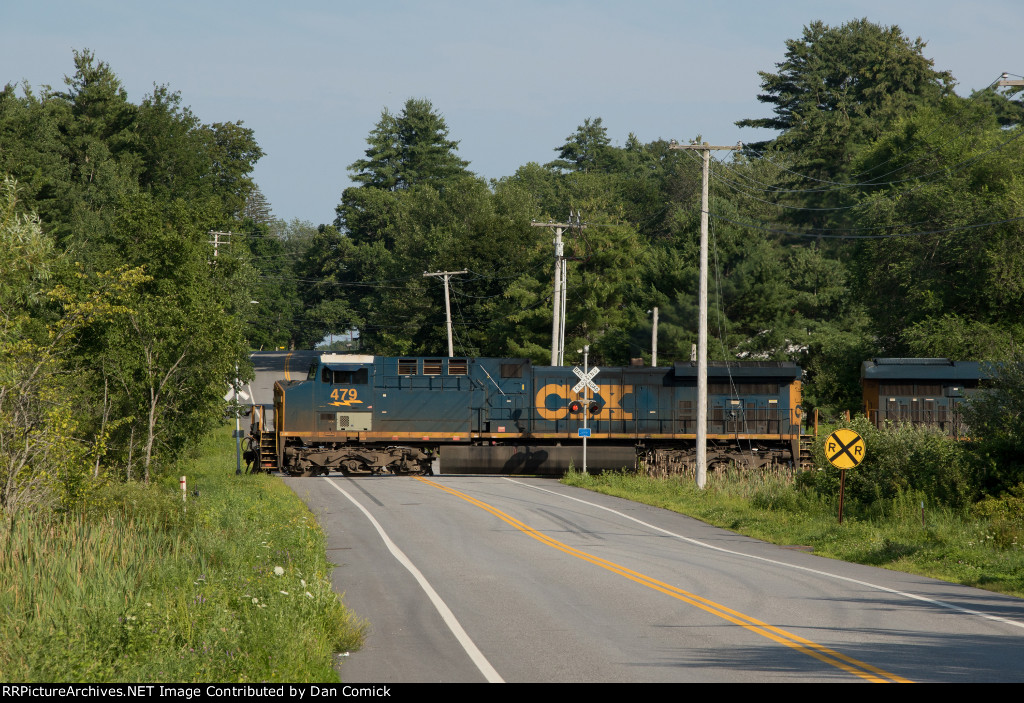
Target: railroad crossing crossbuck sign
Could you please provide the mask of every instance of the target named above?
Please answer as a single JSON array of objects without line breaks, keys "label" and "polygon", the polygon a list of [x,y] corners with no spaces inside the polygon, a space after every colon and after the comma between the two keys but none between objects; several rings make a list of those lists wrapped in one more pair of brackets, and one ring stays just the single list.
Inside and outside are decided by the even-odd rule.
[{"label": "railroad crossing crossbuck sign", "polygon": [[866,447],[864,439],[855,431],[848,429],[838,429],[828,436],[825,442],[825,453],[828,460],[833,466],[841,470],[850,469],[859,465],[864,459]]},{"label": "railroad crossing crossbuck sign", "polygon": [[595,366],[585,374],[579,367],[573,367],[573,372],[581,381],[571,388],[574,393],[580,393],[585,387],[589,387],[595,394],[599,392],[599,386],[591,380],[599,373],[599,368]]}]

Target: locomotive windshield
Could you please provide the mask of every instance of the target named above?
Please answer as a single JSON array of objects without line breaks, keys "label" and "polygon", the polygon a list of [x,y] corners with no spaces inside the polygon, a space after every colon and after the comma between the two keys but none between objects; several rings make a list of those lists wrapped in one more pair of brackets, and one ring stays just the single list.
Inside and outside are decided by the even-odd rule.
[{"label": "locomotive windshield", "polygon": [[342,385],[365,384],[369,382],[368,367],[344,366],[330,366],[324,365],[322,373],[322,379],[324,383],[335,385]]}]

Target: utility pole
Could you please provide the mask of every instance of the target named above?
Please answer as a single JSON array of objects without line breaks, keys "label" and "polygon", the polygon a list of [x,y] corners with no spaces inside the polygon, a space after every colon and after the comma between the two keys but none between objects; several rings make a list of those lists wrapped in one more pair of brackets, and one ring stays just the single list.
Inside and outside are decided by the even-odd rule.
[{"label": "utility pole", "polygon": [[657,353],[658,331],[658,317],[659,311],[657,305],[653,309],[652,343],[652,359],[651,363],[652,367],[657,367]]},{"label": "utility pole", "polygon": [[465,270],[454,272],[438,272],[432,273],[424,272],[423,277],[442,276],[444,280],[445,296],[445,304],[447,323],[448,345],[448,354],[449,358],[454,356],[453,343],[453,331],[450,307],[449,286],[449,276],[465,274],[469,272]]},{"label": "utility pole", "polygon": [[673,144],[668,148],[682,150],[697,150],[703,152],[701,217],[700,248],[699,319],[697,360],[698,366],[697,436],[696,441],[697,456],[696,461],[696,483],[701,490],[705,487],[707,466],[706,458],[707,428],[707,371],[708,245],[709,193],[710,151],[715,150],[736,150],[742,148],[742,144],[731,146],[713,146],[704,143],[685,145]]},{"label": "utility pole", "polygon": [[223,232],[210,230],[208,233],[212,238],[208,243],[214,244],[214,257],[218,257],[218,249],[220,244],[228,244],[230,240],[229,239],[232,234],[231,232]]},{"label": "utility pole", "polygon": [[530,226],[541,227],[549,227],[555,229],[555,240],[554,295],[553,308],[551,366],[559,366],[564,365],[564,351],[565,321],[567,290],[567,260],[564,254],[564,247],[562,239],[563,231],[568,228],[582,229],[586,227],[580,223],[580,213],[570,210],[569,223],[558,223],[550,222],[544,223],[532,222]]}]

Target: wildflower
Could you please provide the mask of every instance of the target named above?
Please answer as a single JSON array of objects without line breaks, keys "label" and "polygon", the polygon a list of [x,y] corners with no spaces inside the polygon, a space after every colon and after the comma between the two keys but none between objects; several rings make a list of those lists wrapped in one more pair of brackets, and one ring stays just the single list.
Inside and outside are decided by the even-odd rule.
[{"label": "wildflower", "polygon": [[312,599],[314,597],[311,593],[307,591],[305,594],[308,598]]},{"label": "wildflower", "polygon": [[274,574],[277,576],[282,576],[284,573],[284,569],[280,566],[275,566],[274,569]]},{"label": "wildflower", "polygon": [[252,603],[255,605],[259,604],[258,603],[258,598],[254,597],[252,599]]},{"label": "wildflower", "polygon": [[284,595],[288,595],[290,594],[286,591],[282,590],[279,592]]},{"label": "wildflower", "polygon": [[307,587],[305,586],[307,585],[305,580],[304,579],[300,579],[300,582],[303,588]]}]

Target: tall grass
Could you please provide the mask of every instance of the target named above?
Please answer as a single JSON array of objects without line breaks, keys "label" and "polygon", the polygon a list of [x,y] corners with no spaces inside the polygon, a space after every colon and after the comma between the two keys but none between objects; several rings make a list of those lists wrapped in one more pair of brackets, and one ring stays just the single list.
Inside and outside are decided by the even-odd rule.
[{"label": "tall grass", "polygon": [[[223,431],[161,485],[115,484],[95,493],[91,503],[58,522],[39,524],[23,519],[0,532],[0,680],[113,682],[178,681],[338,681],[332,666],[334,653],[358,647],[363,632],[331,588],[323,534],[303,504],[276,479],[263,475],[234,476],[233,444]],[[176,484],[179,471],[188,477],[189,489],[200,491],[183,504]]]}]

